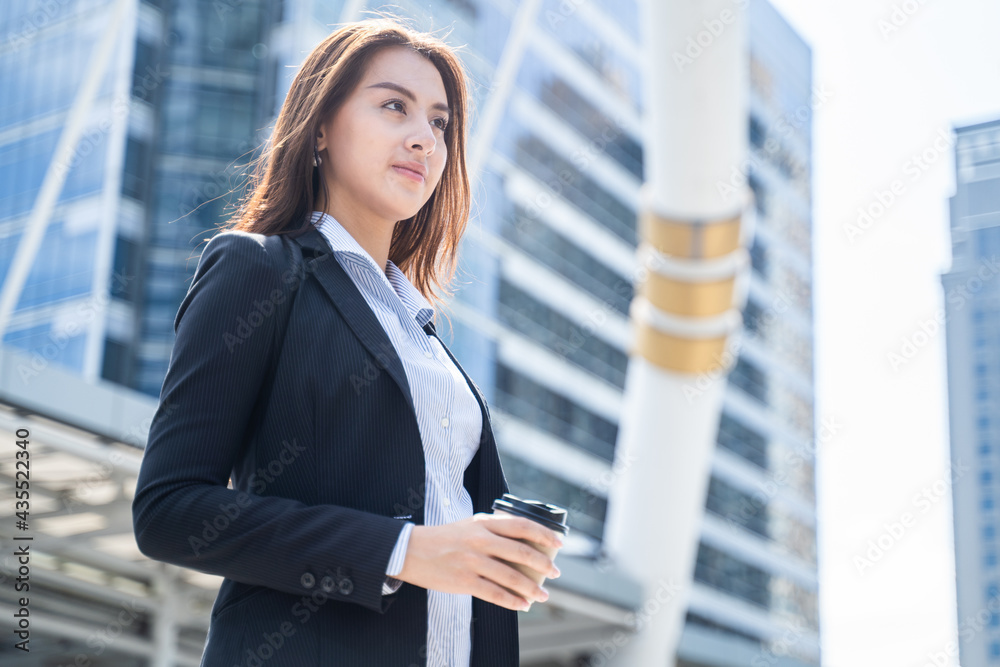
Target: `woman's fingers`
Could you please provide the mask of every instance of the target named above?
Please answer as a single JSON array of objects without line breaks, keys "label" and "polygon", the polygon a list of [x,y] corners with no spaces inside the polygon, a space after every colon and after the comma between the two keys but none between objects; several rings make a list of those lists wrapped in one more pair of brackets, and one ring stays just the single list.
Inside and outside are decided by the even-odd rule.
[{"label": "woman's fingers", "polygon": [[526,539],[546,547],[559,549],[563,546],[561,539],[555,531],[546,528],[540,524],[525,518],[503,513],[499,514],[479,514],[474,516],[485,519],[484,525],[493,533],[516,539]]},{"label": "woman's fingers", "polygon": [[524,610],[532,603],[536,601],[543,602],[548,599],[548,594],[530,578],[508,564],[493,558],[488,558],[477,564],[477,569],[480,573],[481,593],[473,593],[478,597],[510,609],[519,610]]},{"label": "woman's fingers", "polygon": [[467,551],[456,557],[439,559],[443,569],[438,572],[437,585],[430,587],[447,592],[459,592],[468,593],[510,609],[522,610],[527,603],[546,600],[547,595],[530,577],[491,556],[487,552]]},{"label": "woman's fingers", "polygon": [[530,606],[530,602],[523,597],[513,594],[508,590],[500,586],[494,582],[486,578],[480,577],[475,590],[470,594],[483,600],[514,611],[521,611],[525,610]]},{"label": "woman's fingers", "polygon": [[546,601],[548,596],[534,580],[518,569],[521,565],[547,577],[554,576],[552,560],[536,548],[519,540],[528,539],[546,548],[553,542],[547,529],[520,517],[491,520],[492,515],[483,514],[450,524],[435,526],[415,526],[411,534],[403,568],[396,578],[421,587],[452,593],[467,593],[508,609],[523,610],[533,601]]},{"label": "woman's fingers", "polygon": [[527,567],[545,577],[549,578],[553,571],[554,564],[550,558],[532,546],[516,539],[500,538],[493,543],[491,554],[500,559],[513,563],[517,563]]},{"label": "woman's fingers", "polygon": [[553,532],[527,519],[513,517],[484,522],[484,524],[494,535],[503,539],[491,540],[488,546],[491,554],[508,561],[520,563],[538,572],[549,579],[558,575],[551,559],[535,547],[519,540],[527,540],[546,548],[559,548]]}]

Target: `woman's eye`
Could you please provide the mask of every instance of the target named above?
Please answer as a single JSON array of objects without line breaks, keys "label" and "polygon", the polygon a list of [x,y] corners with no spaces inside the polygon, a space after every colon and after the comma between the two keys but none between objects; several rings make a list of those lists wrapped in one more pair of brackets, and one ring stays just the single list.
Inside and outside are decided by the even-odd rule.
[{"label": "woman's eye", "polygon": [[[388,109],[395,111],[398,111],[405,114],[405,106],[401,100],[392,100],[387,102],[382,107]],[[443,131],[448,127],[449,119],[445,117],[434,118],[432,122],[437,128]]]}]

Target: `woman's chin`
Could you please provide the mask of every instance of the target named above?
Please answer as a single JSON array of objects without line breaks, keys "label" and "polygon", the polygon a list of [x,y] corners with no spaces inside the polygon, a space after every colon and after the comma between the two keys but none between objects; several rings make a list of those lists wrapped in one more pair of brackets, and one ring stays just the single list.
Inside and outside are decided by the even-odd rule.
[{"label": "woman's chin", "polygon": [[398,208],[394,219],[401,221],[412,218],[418,214],[423,207],[423,203],[422,205],[416,207],[412,206]]}]

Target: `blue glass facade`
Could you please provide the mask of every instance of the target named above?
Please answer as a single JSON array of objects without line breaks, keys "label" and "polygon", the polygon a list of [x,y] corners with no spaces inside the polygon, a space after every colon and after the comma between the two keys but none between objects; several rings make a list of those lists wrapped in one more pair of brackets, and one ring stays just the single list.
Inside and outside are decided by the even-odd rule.
[{"label": "blue glass facade", "polygon": [[945,291],[945,322],[947,337],[949,406],[952,477],[968,474],[973,483],[954,483],[951,488],[953,497],[958,625],[961,665],[971,667],[1000,664],[1000,572],[998,566],[996,495],[999,466],[995,456],[998,439],[997,398],[1000,394],[1000,360],[996,345],[1000,328],[1000,262],[1000,176],[995,168],[1000,155],[1000,120],[956,128],[956,192],[951,201],[952,268],[942,279]]},{"label": "blue glass facade", "polygon": [[148,232],[140,251],[145,256],[138,337],[145,344],[137,349],[132,384],[141,391],[157,396],[169,358],[169,345],[173,337],[173,317],[189,283],[203,242],[228,216],[241,193],[238,172],[248,163],[260,139],[256,130],[267,125],[272,82],[268,77],[271,70],[265,42],[276,11],[275,3],[249,0],[210,3],[180,0],[167,4],[158,31],[147,36],[149,66],[169,73],[156,99],[156,132],[135,139],[148,145],[151,183],[147,211]]},{"label": "blue glass facade", "polygon": [[[81,84],[93,70],[93,55],[105,31],[111,4],[104,0],[57,2],[4,3],[0,8],[0,24],[5,27],[5,47],[0,55],[0,157],[0,279],[6,280],[32,211],[46,203],[40,199],[44,179],[61,176],[37,260],[31,267],[1,341],[48,363],[54,363],[92,377],[98,377],[100,360],[91,352],[93,340],[103,336],[105,316],[116,289],[94,260],[110,253],[116,214],[114,208],[102,205],[116,180],[125,123],[115,104],[126,82],[124,65],[131,52],[129,40],[115,43],[106,70],[97,74],[95,99],[88,109],[80,109]],[[56,152],[74,108],[82,130],[71,150],[57,161]]]}]

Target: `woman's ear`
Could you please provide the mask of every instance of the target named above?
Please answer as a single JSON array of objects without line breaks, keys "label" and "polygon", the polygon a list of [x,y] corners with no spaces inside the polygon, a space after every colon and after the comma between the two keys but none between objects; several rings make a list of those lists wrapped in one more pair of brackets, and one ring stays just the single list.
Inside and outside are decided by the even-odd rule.
[{"label": "woman's ear", "polygon": [[321,124],[317,129],[317,131],[315,139],[314,144],[319,152],[321,152],[326,149],[324,137],[325,137],[324,128]]}]

